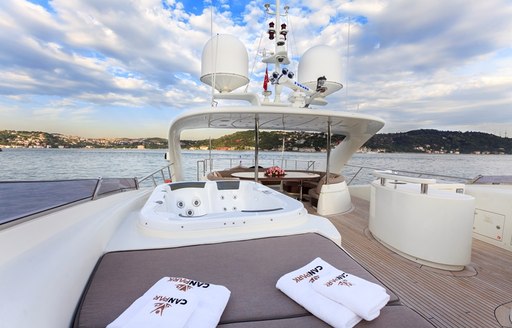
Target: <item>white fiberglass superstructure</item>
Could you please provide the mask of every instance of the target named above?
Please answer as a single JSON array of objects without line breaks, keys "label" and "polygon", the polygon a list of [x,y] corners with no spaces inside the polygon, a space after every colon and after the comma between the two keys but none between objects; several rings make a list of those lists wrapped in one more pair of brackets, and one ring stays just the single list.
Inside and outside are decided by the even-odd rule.
[{"label": "white fiberglass superstructure", "polygon": [[[318,198],[318,214],[325,215],[346,212],[352,208],[347,186],[345,181],[330,181],[331,173],[339,175],[343,167],[357,150],[370,138],[384,126],[384,121],[378,117],[357,113],[313,108],[327,104],[326,96],[342,89],[342,58],[333,48],[323,45],[313,47],[305,52],[298,65],[297,80],[294,73],[285,66],[291,62],[287,49],[287,36],[289,32],[285,24],[280,22],[279,2],[276,3],[275,22],[269,22],[268,36],[274,43],[275,49],[261,60],[266,66],[262,96],[255,93],[235,91],[249,83],[247,50],[241,41],[231,35],[216,35],[208,42],[203,50],[201,80],[214,89],[212,103],[221,100],[248,101],[248,106],[215,106],[202,110],[189,111],[176,118],[171,124],[169,131],[169,141],[168,158],[172,165],[172,181],[182,181],[185,177],[180,147],[174,146],[180,144],[181,133],[186,130],[203,129],[237,130],[255,130],[255,173],[258,169],[259,130],[298,131],[322,133],[326,136],[327,161],[325,173],[326,180],[324,185],[319,187]],[[333,134],[345,136],[343,140],[331,150],[331,138]],[[281,99],[285,94],[288,96],[285,102]],[[269,90],[268,85],[273,85],[273,91]],[[254,180],[258,181],[257,173]]]}]

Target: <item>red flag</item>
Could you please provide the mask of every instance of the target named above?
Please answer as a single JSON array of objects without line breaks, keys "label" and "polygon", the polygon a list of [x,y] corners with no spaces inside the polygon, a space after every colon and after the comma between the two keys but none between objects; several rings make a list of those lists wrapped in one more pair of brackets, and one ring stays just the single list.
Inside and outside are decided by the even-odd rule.
[{"label": "red flag", "polygon": [[269,79],[268,74],[268,68],[267,66],[266,71],[263,83],[263,88],[265,92],[266,90],[267,92]]}]

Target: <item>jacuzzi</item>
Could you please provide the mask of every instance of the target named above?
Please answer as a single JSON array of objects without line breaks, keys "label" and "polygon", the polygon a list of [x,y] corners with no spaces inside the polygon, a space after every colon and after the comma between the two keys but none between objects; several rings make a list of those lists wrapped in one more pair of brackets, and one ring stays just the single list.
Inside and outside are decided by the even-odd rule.
[{"label": "jacuzzi", "polygon": [[192,231],[213,229],[252,228],[257,228],[262,225],[281,226],[303,224],[307,219],[307,212],[302,203],[268,187],[251,181],[203,181],[199,182],[177,182],[158,185],[152,193],[141,210],[139,220],[139,228],[157,231]]}]

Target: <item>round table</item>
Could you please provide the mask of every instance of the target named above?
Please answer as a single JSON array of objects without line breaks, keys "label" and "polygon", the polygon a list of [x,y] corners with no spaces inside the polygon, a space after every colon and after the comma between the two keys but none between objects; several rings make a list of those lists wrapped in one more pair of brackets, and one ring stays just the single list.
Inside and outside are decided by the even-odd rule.
[{"label": "round table", "polygon": [[[314,180],[320,178],[320,175],[316,173],[297,171],[289,171],[283,176],[268,176],[261,170],[258,174],[258,180],[265,181],[295,181],[299,182],[300,200],[302,199],[302,185],[303,181],[310,180]],[[241,172],[235,172],[231,174],[231,176],[246,180],[255,180],[255,171],[243,171]]]}]

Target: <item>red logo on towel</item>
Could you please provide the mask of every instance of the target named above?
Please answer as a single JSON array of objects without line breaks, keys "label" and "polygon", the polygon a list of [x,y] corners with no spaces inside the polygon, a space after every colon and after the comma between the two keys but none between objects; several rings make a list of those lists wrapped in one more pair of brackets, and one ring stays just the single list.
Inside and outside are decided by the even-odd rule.
[{"label": "red logo on towel", "polygon": [[178,298],[163,296],[157,295],[152,299],[157,302],[154,303],[154,309],[149,313],[154,313],[154,314],[162,316],[165,309],[171,307],[173,303],[174,304],[181,305],[185,305],[189,302],[185,299]]},{"label": "red logo on towel", "polygon": [[[197,281],[185,278],[177,277],[170,277],[168,281],[177,283],[176,287],[180,290],[183,291],[188,291],[186,290],[191,289],[194,287],[209,288],[210,284]],[[187,287],[187,288],[180,286],[183,285]]]},{"label": "red logo on towel", "polygon": [[156,315],[160,314],[158,315],[162,316],[164,309],[172,306],[168,303],[158,302],[159,303],[154,303],[155,308],[149,313],[155,313]]},{"label": "red logo on towel", "polygon": [[343,286],[351,287],[352,285],[353,284],[346,280],[342,280],[338,282],[338,285]]},{"label": "red logo on towel", "polygon": [[176,287],[178,290],[185,292],[189,290],[190,289],[192,289],[192,287],[185,284],[177,284]]},{"label": "red logo on towel", "polygon": [[345,278],[349,277],[348,276],[348,274],[344,273],[340,275],[339,275],[332,279],[331,279],[325,283],[325,286],[329,287],[335,284],[339,285],[340,286],[344,286],[351,287],[353,284]]}]

